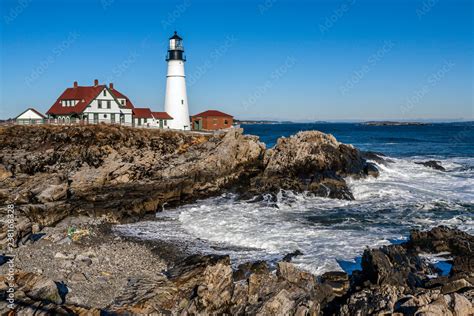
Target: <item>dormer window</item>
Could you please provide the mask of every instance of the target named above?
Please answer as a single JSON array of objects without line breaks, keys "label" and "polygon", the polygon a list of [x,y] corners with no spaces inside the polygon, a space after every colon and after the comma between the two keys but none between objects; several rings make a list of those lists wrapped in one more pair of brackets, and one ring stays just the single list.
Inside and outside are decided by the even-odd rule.
[{"label": "dormer window", "polygon": [[122,106],[123,105],[125,105],[125,100],[123,98],[121,101]]},{"label": "dormer window", "polygon": [[107,94],[105,89],[104,88],[103,95],[104,96],[108,95]]}]

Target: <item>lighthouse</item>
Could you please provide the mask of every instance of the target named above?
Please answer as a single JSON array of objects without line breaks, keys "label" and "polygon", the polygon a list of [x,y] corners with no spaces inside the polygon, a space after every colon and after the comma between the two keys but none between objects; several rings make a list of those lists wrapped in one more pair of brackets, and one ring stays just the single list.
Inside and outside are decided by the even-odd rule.
[{"label": "lighthouse", "polygon": [[168,64],[165,101],[165,111],[174,119],[169,121],[169,127],[173,129],[186,130],[190,130],[190,122],[188,104],[186,89],[185,74],[184,66],[186,59],[184,55],[183,39],[175,31],[174,34],[169,40],[169,47],[166,60]]}]

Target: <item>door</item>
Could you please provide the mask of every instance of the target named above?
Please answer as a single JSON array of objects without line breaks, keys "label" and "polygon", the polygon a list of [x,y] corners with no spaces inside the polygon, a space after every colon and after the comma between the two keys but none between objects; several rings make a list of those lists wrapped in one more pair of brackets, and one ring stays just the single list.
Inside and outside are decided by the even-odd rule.
[{"label": "door", "polygon": [[163,120],[159,120],[159,126],[162,130],[163,126]]},{"label": "door", "polygon": [[111,115],[111,123],[114,124],[115,122],[115,115],[113,112]]},{"label": "door", "polygon": [[201,130],[202,128],[202,120],[198,119],[200,120],[196,120],[194,121],[194,125],[193,129],[196,130]]},{"label": "door", "polygon": [[98,113],[94,113],[93,118],[94,124],[98,124],[99,116],[99,114]]}]

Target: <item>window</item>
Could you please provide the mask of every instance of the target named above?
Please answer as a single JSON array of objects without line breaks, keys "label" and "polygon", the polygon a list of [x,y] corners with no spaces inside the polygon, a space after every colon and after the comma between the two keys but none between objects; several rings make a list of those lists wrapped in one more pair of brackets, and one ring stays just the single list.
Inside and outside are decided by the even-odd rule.
[{"label": "window", "polygon": [[98,108],[102,108],[102,101],[100,100],[96,101],[98,102]]},{"label": "window", "polygon": [[93,121],[95,125],[96,124],[98,123],[98,113],[94,113],[93,117]]},{"label": "window", "polygon": [[138,118],[138,126],[141,126],[141,118]]},{"label": "window", "polygon": [[125,100],[122,99],[121,102],[122,105],[125,105]]},{"label": "window", "polygon": [[103,117],[106,118],[107,118],[107,114],[104,114]]},{"label": "window", "polygon": [[144,123],[147,123],[147,118],[144,118]]},{"label": "window", "polygon": [[228,125],[228,120],[224,120],[224,124],[227,125]]},{"label": "window", "polygon": [[181,100],[181,104],[184,105],[184,100]]},{"label": "window", "polygon": [[107,102],[107,109],[110,109],[111,107],[111,102],[109,99]]},{"label": "window", "polygon": [[167,120],[164,120],[164,126],[167,126]]},{"label": "window", "polygon": [[114,123],[115,123],[115,114],[111,114],[111,122]]},{"label": "window", "polygon": [[107,96],[106,90],[104,88],[103,95],[103,96]]}]

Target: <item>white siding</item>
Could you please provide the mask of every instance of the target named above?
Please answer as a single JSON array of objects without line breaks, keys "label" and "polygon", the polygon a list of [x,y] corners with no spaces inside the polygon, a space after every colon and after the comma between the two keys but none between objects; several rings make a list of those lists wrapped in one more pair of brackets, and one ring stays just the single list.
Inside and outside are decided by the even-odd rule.
[{"label": "white siding", "polygon": [[[120,114],[123,113],[124,115],[122,124],[127,125],[132,125],[132,110],[130,109],[121,107],[107,89],[104,89],[90,104],[83,112],[88,115],[89,123],[112,123],[112,116],[115,116],[115,120],[114,123],[119,124],[120,122]],[[99,108],[99,104],[101,105]]]},{"label": "white siding", "polygon": [[23,113],[19,116],[18,115],[17,119],[24,120],[28,120],[32,119],[34,120],[43,119],[43,117],[42,117],[33,111],[34,110],[29,109]]}]

